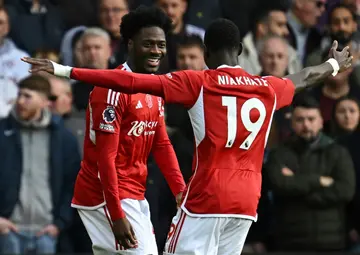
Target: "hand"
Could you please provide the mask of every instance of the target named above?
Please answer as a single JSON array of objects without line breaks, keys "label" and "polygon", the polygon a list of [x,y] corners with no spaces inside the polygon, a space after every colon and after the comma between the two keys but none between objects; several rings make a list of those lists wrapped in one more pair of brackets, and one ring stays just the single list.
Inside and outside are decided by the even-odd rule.
[{"label": "hand", "polygon": [[113,232],[117,241],[118,241],[120,245],[124,247],[126,249],[132,248],[136,248],[137,246],[137,242],[135,234],[133,229],[127,218],[123,218],[116,220],[113,224]]},{"label": "hand", "polygon": [[41,59],[26,57],[21,58],[22,61],[32,65],[31,69],[28,71],[31,73],[37,73],[42,71],[46,72],[50,74],[54,74],[54,69],[53,65],[50,60],[45,59]]},{"label": "hand", "polygon": [[6,234],[10,232],[10,231],[17,232],[18,230],[15,224],[8,220],[8,219],[0,217],[0,234]]},{"label": "hand", "polygon": [[43,235],[47,234],[52,237],[56,237],[58,236],[60,231],[59,231],[58,227],[53,224],[51,224],[46,226],[43,229],[37,233],[37,235],[38,237]]},{"label": "hand", "polygon": [[181,192],[177,194],[176,197],[177,208],[179,208],[181,204],[182,200],[183,192]]},{"label": "hand", "polygon": [[282,170],[282,174],[285,176],[294,176],[294,175],[293,171],[286,167],[283,167]]},{"label": "hand", "polygon": [[329,57],[334,58],[338,63],[340,68],[339,72],[342,72],[351,67],[353,58],[353,56],[349,56],[350,54],[349,50],[349,46],[347,46],[341,51],[337,51],[338,43],[336,40],[334,41],[329,53]]},{"label": "hand", "polygon": [[320,178],[320,182],[321,186],[326,187],[328,187],[332,185],[334,181],[332,177],[322,176]]}]

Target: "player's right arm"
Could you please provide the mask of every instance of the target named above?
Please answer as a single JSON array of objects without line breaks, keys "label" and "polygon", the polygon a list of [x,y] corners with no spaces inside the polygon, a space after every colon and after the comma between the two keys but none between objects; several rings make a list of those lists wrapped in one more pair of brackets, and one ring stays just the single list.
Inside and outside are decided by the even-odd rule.
[{"label": "player's right arm", "polygon": [[122,115],[121,107],[119,105],[123,104],[120,97],[120,93],[105,89],[99,88],[95,88],[91,94],[89,103],[90,121],[90,139],[95,145],[97,153],[97,166],[101,183],[103,188],[104,196],[112,222],[125,217],[125,215],[121,207],[118,190],[118,179],[116,170],[115,161],[117,154],[119,142],[120,127]]}]

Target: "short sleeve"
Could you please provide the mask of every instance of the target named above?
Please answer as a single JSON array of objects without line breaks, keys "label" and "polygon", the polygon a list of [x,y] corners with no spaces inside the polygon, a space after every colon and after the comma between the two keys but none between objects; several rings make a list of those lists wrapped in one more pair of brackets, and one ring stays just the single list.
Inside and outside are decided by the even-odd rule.
[{"label": "short sleeve", "polygon": [[114,133],[118,134],[120,131],[120,126],[123,112],[125,104],[125,100],[123,95],[119,92],[114,91],[110,89],[96,88],[91,92],[89,104],[90,118],[90,125],[92,130],[100,131],[110,133]]},{"label": "short sleeve", "polygon": [[202,87],[204,82],[204,72],[198,71],[187,70],[185,71],[179,71],[166,74],[160,76],[160,81],[161,79],[164,95],[164,99],[166,103],[175,103],[184,105],[186,108],[190,108],[194,105],[198,98]]},{"label": "short sleeve", "polygon": [[295,86],[291,80],[286,78],[280,78],[272,76],[266,76],[262,78],[268,81],[268,82],[274,90],[276,95],[277,102],[276,109],[277,110],[283,107],[290,105],[293,99],[295,91]]}]

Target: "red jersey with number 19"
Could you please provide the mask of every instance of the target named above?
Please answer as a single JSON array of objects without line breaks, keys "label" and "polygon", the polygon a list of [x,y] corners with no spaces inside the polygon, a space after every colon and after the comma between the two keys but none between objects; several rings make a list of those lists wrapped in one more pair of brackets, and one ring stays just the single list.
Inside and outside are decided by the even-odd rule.
[{"label": "red jersey with number 19", "polygon": [[252,76],[240,67],[222,66],[215,70],[195,71],[188,70],[170,73],[165,75],[152,75],[130,74],[120,71],[92,71],[74,68],[70,77],[85,81],[89,79],[96,79],[99,85],[119,91],[134,93],[139,92],[163,96],[166,102],[177,103],[184,105],[189,109],[189,115],[193,126],[196,146],[193,165],[194,173],[183,196],[182,208],[188,215],[196,217],[238,217],[256,220],[256,212],[261,190],[261,173],[264,151],[270,130],[272,120],[275,110],[290,104],[295,91],[295,87],[291,80],[273,77]]}]

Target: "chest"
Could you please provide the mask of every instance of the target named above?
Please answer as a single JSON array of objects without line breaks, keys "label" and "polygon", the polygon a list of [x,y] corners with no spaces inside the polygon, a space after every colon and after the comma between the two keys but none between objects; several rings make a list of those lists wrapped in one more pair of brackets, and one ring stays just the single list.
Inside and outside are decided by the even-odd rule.
[{"label": "chest", "polygon": [[146,94],[136,94],[130,96],[128,100],[127,108],[125,111],[123,121],[124,124],[129,127],[128,133],[132,133],[135,135],[151,133],[155,133],[155,130],[159,123],[164,117],[164,107],[163,102],[161,98]]}]

